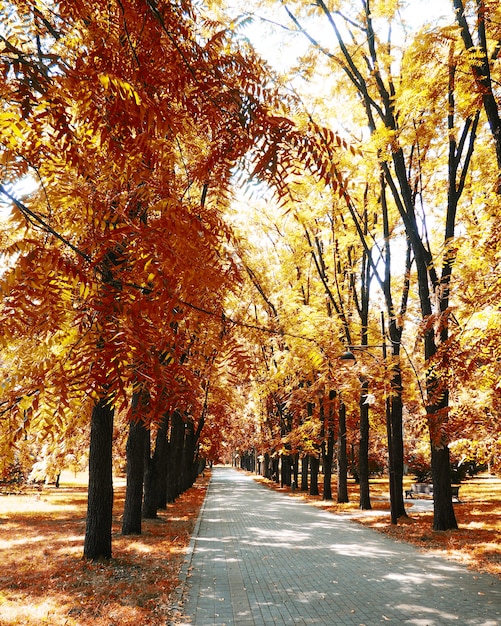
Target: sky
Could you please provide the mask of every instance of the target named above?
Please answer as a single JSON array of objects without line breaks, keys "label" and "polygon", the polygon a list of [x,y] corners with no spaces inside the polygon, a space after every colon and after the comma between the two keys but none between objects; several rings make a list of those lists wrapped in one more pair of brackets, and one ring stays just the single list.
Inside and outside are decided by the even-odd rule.
[{"label": "sky", "polygon": [[[229,0],[228,4],[230,15],[245,14],[253,17],[253,21],[248,23],[240,32],[248,39],[263,58],[273,67],[279,71],[284,71],[295,65],[298,58],[306,52],[308,44],[305,36],[301,34],[292,34],[289,29],[291,22],[282,4],[277,1],[271,7],[261,8],[255,3],[238,0]],[[442,21],[451,22],[453,14],[452,0],[409,0],[402,14],[411,29],[418,30],[426,24],[436,25]],[[330,27],[326,27],[323,34],[316,28],[314,32],[317,37],[327,45],[332,39]],[[357,5],[357,0],[352,0],[353,4]],[[325,24],[326,20],[322,18],[321,23]]]}]

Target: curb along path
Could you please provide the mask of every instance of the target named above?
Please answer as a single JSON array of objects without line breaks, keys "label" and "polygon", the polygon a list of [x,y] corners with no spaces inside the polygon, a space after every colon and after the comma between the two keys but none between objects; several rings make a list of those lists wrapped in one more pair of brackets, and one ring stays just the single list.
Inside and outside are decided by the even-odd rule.
[{"label": "curb along path", "polygon": [[252,477],[231,468],[213,468],[212,477],[183,572],[186,577],[183,599],[179,606],[182,617],[170,623],[198,626],[255,626],[319,624],[333,626],[372,626],[378,624],[407,624],[415,626],[431,626],[446,624],[485,626],[501,626],[501,582],[495,577],[471,572],[462,566],[417,550],[413,546],[398,542],[345,518],[321,510],[273,491],[255,482]]}]

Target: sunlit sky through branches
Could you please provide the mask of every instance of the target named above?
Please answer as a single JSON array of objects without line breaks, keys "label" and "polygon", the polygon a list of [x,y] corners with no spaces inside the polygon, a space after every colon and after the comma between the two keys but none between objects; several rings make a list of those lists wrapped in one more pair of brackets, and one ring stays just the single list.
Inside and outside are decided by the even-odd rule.
[{"label": "sunlit sky through branches", "polygon": [[[299,58],[306,53],[309,43],[305,35],[297,31],[287,14],[285,7],[286,3],[277,3],[264,7],[245,2],[231,0],[226,4],[228,13],[232,17],[241,16],[249,18],[239,29],[240,34],[246,38],[263,58],[275,69],[280,72],[289,70],[297,64]],[[392,26],[391,38],[394,43],[403,44],[406,38],[427,25],[434,27],[441,23],[450,23],[453,12],[452,0],[412,0],[401,10],[401,18],[406,27],[399,30]],[[311,28],[311,34],[326,48],[331,47],[333,39],[331,28],[325,19],[319,19],[315,25],[312,20],[301,22],[304,27]],[[382,34],[388,32],[388,23],[383,20],[376,20],[376,28]],[[342,32],[342,23],[337,25]],[[293,13],[293,3],[291,9]]]}]

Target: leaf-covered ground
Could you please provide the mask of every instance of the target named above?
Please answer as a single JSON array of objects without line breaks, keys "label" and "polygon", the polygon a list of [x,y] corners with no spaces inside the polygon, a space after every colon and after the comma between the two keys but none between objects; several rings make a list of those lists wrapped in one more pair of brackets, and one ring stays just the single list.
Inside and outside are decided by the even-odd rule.
[{"label": "leaf-covered ground", "polygon": [[468,479],[460,488],[461,502],[454,504],[455,515],[459,526],[459,530],[439,531],[432,531],[433,517],[432,512],[416,513],[412,511],[412,502],[407,502],[409,506],[409,519],[402,518],[397,525],[390,525],[387,518],[383,519],[379,516],[360,516],[359,521],[389,535],[398,540],[412,543],[421,549],[428,550],[465,564],[474,570],[488,572],[501,578],[501,480],[490,477]]},{"label": "leaf-covered ground", "polygon": [[[82,559],[86,506],[86,491],[84,487],[46,487],[9,495],[0,491],[0,625],[31,626],[49,624],[53,626],[166,626],[173,594],[178,582],[179,570],[205,494],[208,478],[208,472],[205,477],[200,477],[194,487],[182,496],[154,521],[144,521],[142,536],[120,536],[120,521],[123,508],[124,487],[115,488],[113,558],[108,562],[90,562]],[[449,558],[460,560],[477,571],[487,571],[501,578],[501,479],[484,477],[469,480],[460,489],[462,503],[454,505],[460,527],[458,531],[432,532],[432,513],[412,513],[412,502],[408,501],[410,518],[392,527],[388,516],[375,513],[388,510],[386,479],[371,482],[373,512],[360,513],[355,519],[399,540],[412,542],[424,550],[432,550]],[[350,504],[327,503],[319,497],[311,498],[297,491],[292,495],[334,512],[355,514],[358,508],[358,493],[356,485],[350,484]],[[290,494],[290,489],[259,479],[274,488]]]},{"label": "leaf-covered ground", "polygon": [[53,626],[145,626],[166,624],[170,597],[178,583],[178,575],[205,493],[208,477],[207,472],[205,477],[200,477],[192,488],[160,514],[158,520],[143,520],[143,535],[123,537],[120,533],[123,507],[124,487],[115,488],[113,536],[113,558],[108,562],[90,562],[82,558],[85,531],[86,487],[46,487],[8,495],[4,489],[0,496],[0,625],[39,626],[44,623]]}]

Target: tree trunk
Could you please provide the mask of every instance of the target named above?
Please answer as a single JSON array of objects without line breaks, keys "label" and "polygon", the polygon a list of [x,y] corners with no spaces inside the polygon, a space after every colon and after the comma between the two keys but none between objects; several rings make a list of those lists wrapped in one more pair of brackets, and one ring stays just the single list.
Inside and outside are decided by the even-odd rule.
[{"label": "tree trunk", "polygon": [[450,473],[450,453],[447,444],[440,448],[432,444],[431,446],[432,456],[433,495],[434,501],[434,513],[433,530],[457,529],[458,527],[452,502],[452,495]]},{"label": "tree trunk", "polygon": [[272,469],[272,476],[271,476],[273,481],[278,484],[280,481],[280,467],[279,458],[275,455],[272,459],[271,463]]},{"label": "tree trunk", "polygon": [[346,417],[346,408],[343,402],[339,407],[338,438],[337,471],[337,502],[342,503],[349,502],[347,482],[348,469],[347,454],[347,448]]},{"label": "tree trunk", "polygon": [[390,502],[390,514],[391,524],[398,524],[398,517],[395,509],[396,493],[396,484],[394,474],[394,443],[392,431],[391,408],[390,409],[391,401],[387,396],[385,399],[385,412],[388,449],[388,473]]},{"label": "tree trunk", "polygon": [[184,470],[183,475],[183,480],[181,486],[181,493],[183,493],[193,485],[196,479],[195,445],[194,421],[190,418],[185,423],[183,449],[183,466]]},{"label": "tree trunk", "polygon": [[403,449],[403,422],[402,418],[403,408],[401,395],[394,395],[390,400],[390,414],[392,437],[390,444],[392,448],[393,462],[393,470],[392,477],[394,496],[392,507],[393,512],[396,519],[407,515],[405,508],[403,489],[404,460]]},{"label": "tree trunk", "polygon": [[292,459],[292,478],[297,488],[298,484],[299,472],[299,453],[296,452],[293,456]]},{"label": "tree trunk", "polygon": [[264,457],[264,469],[263,476],[268,479],[272,479],[273,477],[273,472],[272,461],[271,461],[269,452],[265,452]]},{"label": "tree trunk", "polygon": [[292,470],[292,466],[291,457],[288,455],[283,455],[281,458],[281,486],[291,486]]},{"label": "tree trunk", "polygon": [[360,398],[360,433],[359,456],[359,507],[363,510],[371,510],[369,479],[369,460],[368,456],[369,448],[369,405],[367,402],[367,396],[369,389],[369,381],[366,379],[362,381],[362,386]]},{"label": "tree trunk", "polygon": [[324,444],[324,450],[322,455],[323,461],[324,476],[323,487],[323,498],[321,499],[328,501],[333,500],[331,483],[332,475],[333,456],[334,448],[334,437],[331,429],[328,434],[327,440]]},{"label": "tree trunk", "polygon": [[112,516],[113,500],[112,461],[112,444],[114,411],[107,398],[103,398],[93,408],[91,423],[89,462],[88,502],[84,548],[84,557],[94,560],[101,558],[111,559]]},{"label": "tree trunk", "polygon": [[309,495],[315,496],[319,496],[318,476],[319,472],[320,460],[318,456],[314,455],[310,455],[310,459],[309,463],[310,467],[310,486]]},{"label": "tree trunk", "polygon": [[308,484],[309,462],[309,455],[304,455],[301,460],[301,482],[300,491],[308,491]]},{"label": "tree trunk", "polygon": [[176,409],[171,416],[171,429],[169,445],[168,473],[167,486],[167,502],[174,502],[181,492],[181,487],[183,476],[182,458],[184,442],[184,422],[180,413]]},{"label": "tree trunk", "polygon": [[155,519],[159,516],[157,514],[158,508],[158,484],[160,476],[158,472],[155,454],[151,455],[151,433],[148,428],[144,452],[144,479],[143,498],[142,515],[143,519]]},{"label": "tree trunk", "polygon": [[332,476],[332,471],[334,452],[334,401],[337,395],[335,391],[331,390],[329,393],[327,406],[324,406],[324,416],[326,424],[326,437],[324,440],[322,447],[322,456],[324,471],[323,500],[329,501],[333,499],[331,482]]},{"label": "tree trunk", "polygon": [[[404,463],[403,422],[402,381],[400,362],[400,356],[401,328],[397,327],[396,319],[389,319],[389,331],[392,344],[392,364],[391,397],[386,399],[389,465],[391,512],[391,522],[395,525],[400,517],[407,517],[404,500],[403,487]],[[382,312],[382,333],[385,338],[384,316]],[[386,343],[384,349],[386,363]],[[408,261],[405,267],[409,267]]]},{"label": "tree trunk", "polygon": [[127,470],[127,481],[124,511],[122,523],[122,535],[137,534],[141,534],[142,505],[144,472],[145,450],[147,439],[147,430],[142,421],[137,421],[133,420],[130,422],[129,433],[126,448]]},{"label": "tree trunk", "polygon": [[143,506],[143,517],[149,519],[157,516],[158,509],[165,509],[167,505],[167,491],[168,445],[167,436],[169,425],[169,414],[165,413],[162,418],[156,435],[155,444],[155,449],[145,476],[145,490]]},{"label": "tree trunk", "polygon": [[[391,344],[392,362],[392,372],[390,397],[385,393],[385,411],[388,446],[388,465],[390,500],[391,523],[396,524],[399,518],[407,515],[405,508],[403,494],[404,455],[403,430],[403,409],[402,396],[403,390],[400,359],[401,342],[403,327],[398,320],[404,319],[407,310],[410,287],[410,272],[412,264],[412,248],[408,239],[407,243],[404,279],[399,315],[395,315],[392,293],[391,276],[390,221],[389,221],[385,177],[381,175],[381,203],[383,214],[383,225],[385,241],[385,266],[384,291],[388,317],[388,327]],[[383,358],[386,369],[387,366],[386,329],[384,312],[381,310],[381,332],[383,344]]]}]

